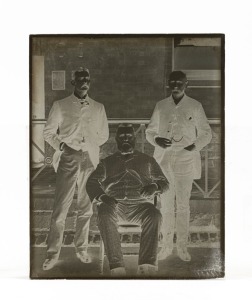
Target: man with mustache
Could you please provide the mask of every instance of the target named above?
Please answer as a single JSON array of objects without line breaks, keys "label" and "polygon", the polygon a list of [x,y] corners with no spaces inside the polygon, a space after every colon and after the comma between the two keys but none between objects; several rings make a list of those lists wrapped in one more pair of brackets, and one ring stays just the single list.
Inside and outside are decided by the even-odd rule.
[{"label": "man with mustache", "polygon": [[116,139],[118,150],[115,154],[109,156],[101,161],[96,169],[89,177],[86,188],[91,201],[96,200],[97,204],[98,214],[97,220],[99,229],[103,240],[111,271],[112,276],[117,277],[126,276],[125,269],[118,230],[118,222],[125,221],[135,224],[140,224],[142,229],[139,254],[138,269],[138,276],[144,276],[155,275],[157,270],[157,255],[159,232],[161,220],[161,215],[158,209],[155,207],[153,199],[155,194],[162,193],[168,189],[168,182],[156,161],[151,157],[134,149],[136,138],[132,124],[120,124],[116,133]]},{"label": "man with mustache", "polygon": [[201,175],[201,167],[200,150],[204,147],[211,141],[212,135],[210,127],[201,103],[187,96],[185,93],[188,83],[186,75],[181,71],[173,71],[169,77],[169,87],[172,91],[171,96],[158,102],[155,108],[146,132],[146,138],[155,148],[154,157],[160,165],[170,184],[170,190],[161,196],[161,210],[163,218],[163,222],[161,231],[163,236],[163,247],[159,255],[159,260],[164,259],[172,253],[173,247],[174,228],[176,222],[177,249],[177,253],[181,260],[186,261],[190,261],[191,257],[187,249],[189,229],[190,211],[189,201],[190,199],[193,179],[199,179]]},{"label": "man with mustache", "polygon": [[58,260],[60,253],[65,225],[66,217],[70,206],[73,200],[75,189],[77,183],[78,188],[77,207],[78,211],[76,223],[76,229],[74,243],[75,245],[77,258],[84,263],[91,263],[91,258],[87,252],[88,246],[88,238],[90,218],[92,214],[92,206],[86,191],[86,184],[88,177],[96,167],[99,161],[99,147],[107,141],[109,134],[107,118],[103,104],[98,103],[89,97],[88,92],[90,85],[90,74],[88,69],[81,67],[73,73],[73,77],[71,82],[74,87],[74,92],[65,99],[54,102],[49,115],[44,131],[44,139],[56,150],[53,160],[53,164],[56,172],[56,185],[54,206],[51,221],[50,230],[47,241],[47,256],[43,266],[43,270],[48,270],[54,267]]}]

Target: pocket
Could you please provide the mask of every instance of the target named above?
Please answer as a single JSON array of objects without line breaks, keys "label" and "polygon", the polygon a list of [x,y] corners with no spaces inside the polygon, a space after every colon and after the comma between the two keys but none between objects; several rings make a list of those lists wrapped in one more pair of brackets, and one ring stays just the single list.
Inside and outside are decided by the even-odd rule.
[{"label": "pocket", "polygon": [[57,172],[58,167],[60,160],[61,156],[63,153],[63,151],[55,151],[54,156],[53,154],[52,164],[54,168],[55,172]]}]

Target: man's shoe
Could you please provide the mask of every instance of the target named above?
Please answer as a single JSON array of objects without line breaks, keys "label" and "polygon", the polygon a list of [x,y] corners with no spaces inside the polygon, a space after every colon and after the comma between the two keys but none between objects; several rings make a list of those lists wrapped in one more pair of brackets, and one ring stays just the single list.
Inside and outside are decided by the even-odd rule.
[{"label": "man's shoe", "polygon": [[88,251],[83,251],[85,250],[78,252],[76,252],[76,254],[77,258],[83,263],[91,263],[92,259],[91,261],[91,258],[87,252]]},{"label": "man's shoe", "polygon": [[58,260],[58,257],[53,256],[51,257],[47,257],[43,264],[43,270],[46,271],[52,269],[54,267]]},{"label": "man's shoe", "polygon": [[191,261],[191,256],[188,252],[186,247],[182,248],[177,247],[179,248],[177,248],[177,253],[180,259],[184,261]]},{"label": "man's shoe", "polygon": [[163,246],[158,254],[158,260],[163,260],[165,259],[172,254],[173,249],[172,249],[168,247]]},{"label": "man's shoe", "polygon": [[138,266],[137,275],[140,276],[155,276],[157,274],[158,268],[159,267],[149,264],[143,264]]},{"label": "man's shoe", "polygon": [[124,267],[116,267],[118,268],[111,269],[111,276],[116,277],[122,277],[126,276],[126,271]]}]

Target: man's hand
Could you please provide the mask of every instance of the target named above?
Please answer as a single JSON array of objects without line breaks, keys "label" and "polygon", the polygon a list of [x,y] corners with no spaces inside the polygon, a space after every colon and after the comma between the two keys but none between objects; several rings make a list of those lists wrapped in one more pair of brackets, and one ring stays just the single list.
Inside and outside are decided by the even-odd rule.
[{"label": "man's hand", "polygon": [[196,149],[196,146],[193,144],[192,144],[188,146],[184,148],[184,149],[188,151],[192,151]]},{"label": "man's hand", "polygon": [[157,184],[153,183],[148,185],[143,187],[143,188],[140,192],[141,197],[145,198],[147,199],[152,197],[155,193],[156,192],[158,191],[158,187]]},{"label": "man's hand", "polygon": [[172,141],[166,138],[158,137],[157,138],[156,136],[155,141],[157,144],[158,145],[163,148],[165,149],[166,148],[170,147],[172,145]]},{"label": "man's hand", "polygon": [[117,205],[118,201],[112,197],[109,196],[105,194],[104,194],[100,196],[99,199],[101,202],[105,203],[110,206],[114,208]]}]

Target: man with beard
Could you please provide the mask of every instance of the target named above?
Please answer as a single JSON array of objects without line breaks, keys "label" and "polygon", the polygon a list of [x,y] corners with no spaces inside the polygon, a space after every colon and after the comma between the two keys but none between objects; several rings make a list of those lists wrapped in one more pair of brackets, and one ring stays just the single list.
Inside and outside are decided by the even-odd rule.
[{"label": "man with beard", "polygon": [[47,121],[44,131],[44,138],[56,151],[54,155],[53,161],[56,174],[56,185],[54,206],[51,221],[50,230],[47,241],[47,256],[43,266],[43,270],[48,270],[54,267],[58,260],[62,243],[66,217],[70,206],[73,200],[75,189],[77,183],[78,188],[77,207],[78,211],[76,223],[76,229],[74,242],[76,251],[77,258],[84,263],[91,263],[91,258],[87,252],[88,246],[88,238],[90,218],[92,214],[92,206],[89,198],[86,192],[86,182],[88,177],[98,164],[99,160],[99,146],[106,142],[109,135],[108,124],[104,107],[103,105],[91,99],[87,93],[90,86],[90,74],[88,69],[84,68],[80,68],[73,73],[73,79],[71,82],[74,87],[74,92],[65,99],[54,102]]},{"label": "man with beard", "polygon": [[159,260],[164,259],[172,253],[175,224],[176,222],[177,249],[177,253],[181,260],[186,261],[190,261],[191,257],[187,249],[189,229],[190,211],[189,202],[191,194],[193,179],[199,179],[201,174],[201,167],[200,150],[204,147],[211,141],[212,135],[210,127],[201,103],[187,96],[185,92],[188,82],[185,74],[181,71],[173,71],[169,77],[169,86],[172,92],[171,96],[162,100],[157,103],[146,132],[146,138],[155,148],[154,157],[160,165],[170,184],[170,188],[168,192],[162,195],[161,199],[163,222],[161,231],[163,236],[163,247],[159,255]]},{"label": "man with beard", "polygon": [[132,124],[120,124],[116,133],[116,139],[118,150],[115,154],[109,156],[101,161],[96,169],[89,177],[86,188],[91,201],[97,200],[98,218],[97,216],[98,226],[103,240],[111,271],[112,276],[118,277],[126,275],[125,268],[121,249],[120,238],[117,228],[120,221],[126,221],[135,224],[140,224],[142,228],[138,265],[138,275],[142,276],[155,275],[157,268],[157,256],[158,242],[161,219],[161,214],[154,204],[154,195],[158,193],[162,193],[168,189],[168,182],[155,160],[151,157],[134,149],[136,138]]}]

